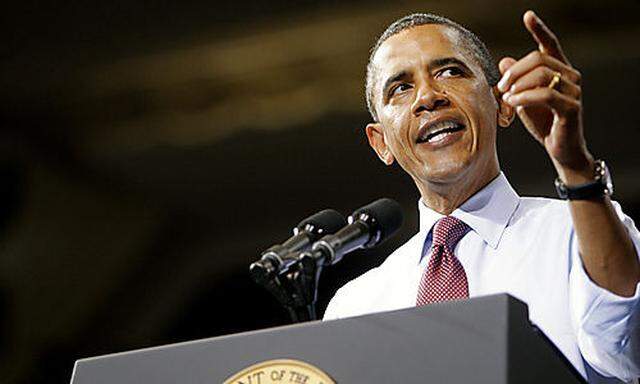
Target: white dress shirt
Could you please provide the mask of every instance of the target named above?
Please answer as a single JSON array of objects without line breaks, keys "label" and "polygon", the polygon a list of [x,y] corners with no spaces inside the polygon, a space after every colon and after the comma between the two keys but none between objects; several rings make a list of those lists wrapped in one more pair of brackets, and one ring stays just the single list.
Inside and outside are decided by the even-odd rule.
[{"label": "white dress shirt", "polygon": [[[454,251],[464,268],[468,279],[470,297],[506,292],[528,304],[530,320],[539,327],[590,383],[631,382],[640,375],[640,283],[632,298],[620,297],[594,284],[583,268],[567,202],[555,199],[520,197],[510,186],[503,173],[451,214],[468,224],[471,229],[459,242]],[[443,216],[419,202],[420,220],[420,231],[387,258],[384,263],[350,282],[338,290],[325,312],[324,319],[333,319],[415,306],[419,282],[428,262],[432,228],[437,220]],[[637,253],[640,248],[640,234],[629,217],[623,214],[618,204],[614,203],[617,213],[629,232]]]}]

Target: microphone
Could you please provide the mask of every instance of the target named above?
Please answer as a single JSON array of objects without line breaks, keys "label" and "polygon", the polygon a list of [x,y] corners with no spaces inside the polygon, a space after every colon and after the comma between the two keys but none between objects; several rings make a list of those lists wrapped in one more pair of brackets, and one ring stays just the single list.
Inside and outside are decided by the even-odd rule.
[{"label": "microphone", "polygon": [[309,250],[314,242],[323,236],[329,234],[334,233],[347,224],[346,220],[342,214],[332,209],[326,209],[315,214],[301,221],[293,230],[294,235],[281,244],[273,245],[262,253],[260,260],[250,265],[250,272],[256,281],[262,281],[275,273],[279,273],[282,269],[286,269],[292,264],[296,262],[297,258],[288,257],[292,254]]},{"label": "microphone", "polygon": [[381,198],[355,211],[348,218],[349,225],[341,229],[334,234],[326,235],[312,245],[312,252],[304,254],[313,257],[319,265],[332,265],[340,261],[345,254],[360,248],[371,248],[380,244],[393,235],[401,226],[403,219],[401,207],[396,201],[388,198]]}]

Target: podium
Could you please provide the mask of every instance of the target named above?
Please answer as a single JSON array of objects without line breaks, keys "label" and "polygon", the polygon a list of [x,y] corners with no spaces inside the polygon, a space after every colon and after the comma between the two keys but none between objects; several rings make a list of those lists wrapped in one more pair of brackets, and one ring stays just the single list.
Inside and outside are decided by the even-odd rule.
[{"label": "podium", "polygon": [[400,383],[493,384],[510,383],[581,383],[585,382],[544,336],[530,325],[526,305],[509,295],[502,294],[324,322],[319,321],[163,346],[78,360],[75,364],[71,384],[144,384],[221,384],[248,367],[254,366],[253,374],[242,374],[233,380],[233,384],[297,383],[308,384],[328,384],[323,381],[299,375],[269,372],[267,367],[260,371],[260,363],[277,359],[291,359],[307,363],[323,372],[338,384]]}]

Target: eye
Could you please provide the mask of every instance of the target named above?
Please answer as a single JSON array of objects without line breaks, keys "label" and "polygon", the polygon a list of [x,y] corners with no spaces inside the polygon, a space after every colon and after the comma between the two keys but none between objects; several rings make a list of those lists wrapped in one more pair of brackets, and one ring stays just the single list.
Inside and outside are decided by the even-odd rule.
[{"label": "eye", "polygon": [[399,83],[399,84],[391,88],[389,92],[389,96],[392,97],[405,91],[411,89],[411,85],[407,83]]},{"label": "eye", "polygon": [[438,72],[438,77],[443,77],[447,78],[463,76],[464,72],[463,70],[457,67],[447,67]]}]

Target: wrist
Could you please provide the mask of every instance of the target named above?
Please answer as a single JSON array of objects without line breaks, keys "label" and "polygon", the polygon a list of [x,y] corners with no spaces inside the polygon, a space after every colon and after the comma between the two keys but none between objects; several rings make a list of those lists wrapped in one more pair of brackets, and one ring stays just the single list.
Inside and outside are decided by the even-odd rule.
[{"label": "wrist", "polygon": [[592,155],[587,152],[577,160],[572,162],[571,164],[562,164],[554,160],[553,162],[559,178],[563,182],[568,186],[572,186],[584,184],[593,181],[595,169],[595,161]]},{"label": "wrist", "polygon": [[603,160],[593,160],[592,180],[585,182],[584,180],[586,172],[589,168],[588,164],[582,167],[558,167],[559,172],[562,172],[561,176],[565,178],[566,182],[558,176],[555,181],[555,185],[559,198],[567,200],[591,200],[597,198],[601,198],[613,194],[613,185],[610,173],[606,164]]}]

